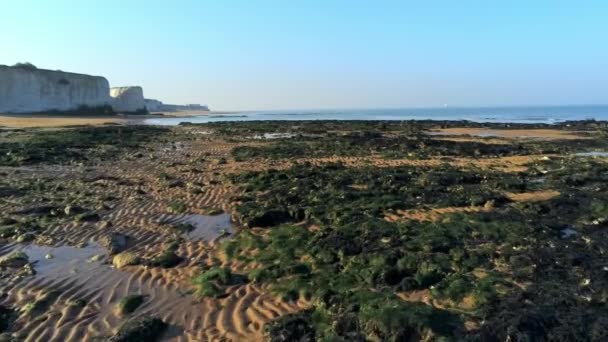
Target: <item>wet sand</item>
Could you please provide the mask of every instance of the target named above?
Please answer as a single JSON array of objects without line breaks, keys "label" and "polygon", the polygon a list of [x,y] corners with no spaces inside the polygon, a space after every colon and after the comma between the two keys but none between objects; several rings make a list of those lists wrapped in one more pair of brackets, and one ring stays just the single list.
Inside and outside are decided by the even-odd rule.
[{"label": "wet sand", "polygon": [[88,117],[56,116],[42,116],[38,115],[16,116],[0,115],[0,127],[13,128],[53,127],[73,126],[90,125],[117,124],[125,124],[128,120],[124,118],[114,116],[100,117]]},{"label": "wet sand", "polygon": [[43,114],[4,114],[0,113],[0,128],[24,128],[47,127],[54,127],[77,126],[88,125],[95,126],[107,124],[135,124],[140,123],[144,120],[153,118],[174,117],[184,117],[204,115],[217,114],[213,112],[195,111],[180,111],[178,112],[155,112],[145,115],[128,115],[100,116],[59,115]]}]

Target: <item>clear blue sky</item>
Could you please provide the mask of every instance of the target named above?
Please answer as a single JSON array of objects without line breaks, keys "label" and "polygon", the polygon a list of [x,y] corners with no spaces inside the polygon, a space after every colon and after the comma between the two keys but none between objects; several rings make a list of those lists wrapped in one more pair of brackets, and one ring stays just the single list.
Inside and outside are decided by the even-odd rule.
[{"label": "clear blue sky", "polygon": [[170,103],[206,103],[216,110],[442,106],[573,104],[608,103],[608,1],[333,1],[329,0],[237,1],[158,1],[6,0],[0,7],[0,65],[28,61],[40,67],[107,76],[112,86],[142,85],[146,96]]}]

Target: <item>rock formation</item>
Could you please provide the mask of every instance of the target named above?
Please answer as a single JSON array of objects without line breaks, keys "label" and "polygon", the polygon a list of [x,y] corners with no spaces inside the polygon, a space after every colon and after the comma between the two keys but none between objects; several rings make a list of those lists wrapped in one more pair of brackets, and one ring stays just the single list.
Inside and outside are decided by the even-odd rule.
[{"label": "rock formation", "polygon": [[146,111],[146,106],[143,94],[143,89],[139,86],[130,86],[128,87],[114,87],[110,89],[110,95],[112,99],[111,103],[112,107],[115,112],[130,113],[137,112]]},{"label": "rock formation", "polygon": [[208,106],[204,105],[197,104],[179,105],[167,104],[163,104],[161,108],[162,108],[163,111],[173,112],[182,111],[209,111],[209,110]]},{"label": "rock formation", "polygon": [[84,106],[93,108],[107,106],[110,102],[108,81],[102,77],[58,71],[39,69],[31,65],[21,65],[17,66],[0,66],[0,113],[29,113],[55,111],[69,111],[78,109]]},{"label": "rock formation", "polygon": [[161,111],[163,107],[163,103],[160,101],[153,99],[145,99],[145,106],[148,112],[156,112]]}]

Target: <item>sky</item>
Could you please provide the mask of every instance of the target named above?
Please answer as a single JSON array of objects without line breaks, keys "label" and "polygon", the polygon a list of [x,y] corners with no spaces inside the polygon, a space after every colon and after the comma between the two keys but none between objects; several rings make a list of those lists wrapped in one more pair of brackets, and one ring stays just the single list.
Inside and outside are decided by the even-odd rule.
[{"label": "sky", "polygon": [[96,1],[66,0],[4,0],[0,8],[0,64],[12,65],[18,62],[30,62],[39,67],[105,76],[112,86],[141,85],[147,98],[155,98],[167,103],[206,103],[214,110],[251,110],[420,107],[455,106],[490,106],[608,104],[608,1],[476,1],[288,0],[146,1],[112,0]]}]

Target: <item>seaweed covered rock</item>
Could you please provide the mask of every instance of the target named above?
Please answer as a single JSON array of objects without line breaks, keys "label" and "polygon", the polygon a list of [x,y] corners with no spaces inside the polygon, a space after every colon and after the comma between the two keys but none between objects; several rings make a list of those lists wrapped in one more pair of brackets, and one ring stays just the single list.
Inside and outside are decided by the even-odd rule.
[{"label": "seaweed covered rock", "polygon": [[148,264],[151,266],[156,267],[169,268],[177,266],[178,264],[182,262],[183,258],[177,255],[177,251],[179,247],[179,241],[173,241],[166,246],[161,254],[151,259]]},{"label": "seaweed covered rock", "polygon": [[12,323],[16,317],[16,315],[15,311],[3,305],[0,305],[0,333],[2,333],[6,331],[11,327]]},{"label": "seaweed covered rock", "polygon": [[311,310],[298,313],[285,315],[265,325],[265,331],[267,339],[272,342],[315,342],[315,331],[311,315]]},{"label": "seaweed covered rock", "polygon": [[33,317],[38,316],[48,311],[48,310],[55,302],[57,298],[61,293],[57,291],[51,291],[46,293],[39,298],[35,300],[28,303],[21,308],[22,313],[29,316]]},{"label": "seaweed covered rock", "polygon": [[242,284],[245,282],[245,278],[241,275],[233,274],[229,268],[213,267],[205,271],[195,277],[192,282],[196,289],[196,295],[200,297],[214,297],[218,298],[226,295],[222,289],[223,286]]},{"label": "seaweed covered rock", "polygon": [[124,234],[116,232],[112,232],[112,233],[108,235],[103,237],[100,242],[102,246],[106,248],[110,254],[114,254],[119,253],[125,250],[128,246],[129,241],[130,237]]},{"label": "seaweed covered rock", "polygon": [[130,265],[135,265],[139,264],[140,260],[135,254],[127,252],[122,252],[115,255],[112,260],[112,264],[117,268],[119,269]]},{"label": "seaweed covered rock", "polygon": [[109,339],[109,342],[141,342],[156,341],[160,340],[161,335],[167,327],[167,324],[160,319],[155,317],[142,317],[144,318],[130,319],[121,326],[116,334]]},{"label": "seaweed covered rock", "polygon": [[145,296],[138,294],[132,294],[134,295],[129,295],[125,297],[118,303],[117,308],[120,314],[124,316],[133,312],[142,304],[143,304]]},{"label": "seaweed covered rock", "polygon": [[25,266],[29,263],[29,259],[27,255],[23,252],[19,251],[16,251],[0,258],[0,267],[17,268]]}]

